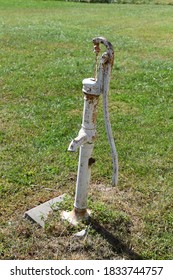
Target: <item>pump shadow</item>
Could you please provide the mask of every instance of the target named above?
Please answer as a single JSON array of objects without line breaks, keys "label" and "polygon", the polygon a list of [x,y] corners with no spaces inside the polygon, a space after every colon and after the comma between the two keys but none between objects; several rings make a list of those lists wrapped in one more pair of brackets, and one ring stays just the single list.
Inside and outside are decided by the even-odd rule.
[{"label": "pump shadow", "polygon": [[126,244],[120,239],[115,236],[110,232],[103,226],[97,221],[91,217],[90,216],[88,222],[91,227],[107,241],[112,247],[113,252],[121,256],[125,256],[130,260],[141,260],[142,258],[140,255],[135,252]]}]

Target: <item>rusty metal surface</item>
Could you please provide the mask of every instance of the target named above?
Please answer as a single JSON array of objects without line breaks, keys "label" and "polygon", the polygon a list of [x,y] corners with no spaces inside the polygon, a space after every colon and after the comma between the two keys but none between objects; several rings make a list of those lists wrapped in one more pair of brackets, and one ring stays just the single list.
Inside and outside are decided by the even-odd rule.
[{"label": "rusty metal surface", "polygon": [[[99,44],[101,43],[105,46],[107,50],[106,54],[108,55],[108,59],[107,63],[110,63],[112,68],[114,61],[114,50],[112,45],[106,38],[102,37],[95,37],[97,38],[93,38],[93,41],[92,39],[94,46],[95,53],[96,52],[100,52],[101,48],[100,50]],[[105,62],[106,64],[106,61]]]},{"label": "rusty metal surface", "polygon": [[84,103],[83,114],[82,125],[80,130],[76,138],[72,140],[67,150],[72,152],[77,150],[77,148],[86,143],[92,143],[95,141],[96,137],[96,122],[98,107],[99,96],[92,94],[86,94],[84,91]]},{"label": "rusty metal surface", "polygon": [[89,218],[90,214],[90,210],[86,209],[79,209],[74,207],[74,209],[73,210],[69,212],[67,211],[63,211],[61,215],[62,219],[69,221],[72,225],[76,226],[81,220],[87,220]]}]

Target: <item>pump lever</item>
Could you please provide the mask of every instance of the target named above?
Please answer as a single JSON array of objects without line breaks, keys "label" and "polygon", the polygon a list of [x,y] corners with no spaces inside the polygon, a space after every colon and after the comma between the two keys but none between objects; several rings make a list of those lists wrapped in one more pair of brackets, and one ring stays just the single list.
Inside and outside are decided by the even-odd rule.
[{"label": "pump lever", "polygon": [[113,136],[108,108],[108,95],[110,79],[112,69],[114,61],[114,52],[112,44],[105,38],[103,37],[97,37],[93,39],[94,49],[94,50],[98,56],[99,51],[101,50],[99,46],[100,42],[101,43],[106,47],[106,52],[102,54],[102,56],[100,62],[99,71],[97,79],[97,83],[99,86],[100,90],[103,95],[103,106],[105,125],[107,133],[108,139],[110,145],[112,157],[113,168],[112,185],[116,186],[118,182],[118,155],[116,149],[115,142]]}]

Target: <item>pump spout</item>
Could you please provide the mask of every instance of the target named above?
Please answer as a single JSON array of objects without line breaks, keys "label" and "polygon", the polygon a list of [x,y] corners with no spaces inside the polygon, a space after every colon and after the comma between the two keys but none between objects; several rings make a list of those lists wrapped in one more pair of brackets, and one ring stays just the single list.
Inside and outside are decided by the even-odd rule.
[{"label": "pump spout", "polygon": [[76,152],[77,148],[84,144],[85,143],[86,143],[88,138],[86,133],[81,129],[79,132],[78,136],[74,139],[72,140],[68,148],[68,151],[72,152]]}]

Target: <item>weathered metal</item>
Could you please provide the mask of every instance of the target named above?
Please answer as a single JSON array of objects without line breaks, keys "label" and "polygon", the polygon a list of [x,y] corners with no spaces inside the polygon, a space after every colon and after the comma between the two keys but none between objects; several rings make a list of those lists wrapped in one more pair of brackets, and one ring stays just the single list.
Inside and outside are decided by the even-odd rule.
[{"label": "weathered metal", "polygon": [[87,218],[89,214],[87,208],[87,203],[88,191],[91,173],[91,166],[95,161],[92,157],[92,153],[94,146],[94,142],[96,138],[96,122],[98,106],[99,97],[102,93],[103,97],[103,103],[105,123],[112,154],[113,170],[113,175],[112,184],[113,186],[117,185],[118,177],[118,159],[112,131],[110,123],[108,108],[108,95],[111,72],[114,60],[114,51],[112,45],[105,38],[101,37],[93,38],[94,50],[98,56],[98,54],[100,51],[100,43],[104,44],[106,48],[106,52],[102,54],[102,55],[98,72],[98,76],[94,78],[88,78],[83,80],[84,106],[83,113],[82,126],[76,138],[72,140],[68,148],[68,151],[75,152],[79,146],[80,147],[78,169],[74,207],[73,212],[64,212],[63,217],[71,222],[71,223],[76,224],[80,218]]},{"label": "weathered metal", "polygon": [[84,102],[83,117],[82,126],[79,132],[77,137],[73,140],[71,142],[67,150],[73,152],[77,150],[77,148],[86,143],[91,143],[95,140],[96,136],[96,120],[97,112],[98,100],[98,96],[91,94],[86,94],[84,91]]}]

